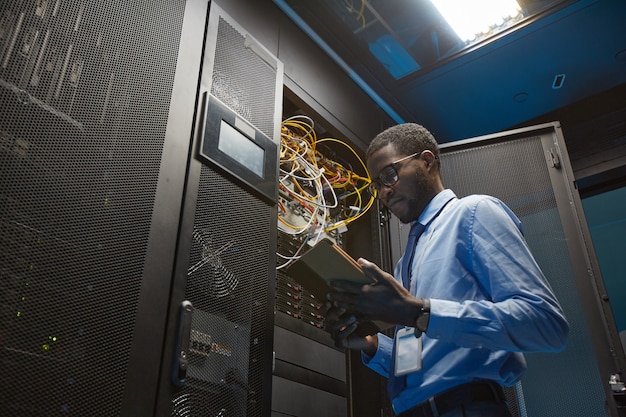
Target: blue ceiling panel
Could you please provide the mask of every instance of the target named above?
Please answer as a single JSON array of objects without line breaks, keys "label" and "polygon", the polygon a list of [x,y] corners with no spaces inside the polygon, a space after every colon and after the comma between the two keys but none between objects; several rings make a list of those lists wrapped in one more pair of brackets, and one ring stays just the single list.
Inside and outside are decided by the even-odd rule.
[{"label": "blue ceiling panel", "polygon": [[[289,0],[273,0],[279,7],[306,24],[309,35],[329,53],[395,121],[416,121],[430,129],[440,141],[445,142],[492,133],[507,129],[626,83],[626,0],[518,0],[524,10],[538,13],[522,20],[519,25],[472,45],[463,46],[428,0],[372,0],[360,2]],[[559,88],[552,88],[557,75],[562,83]]]},{"label": "blue ceiling panel", "polygon": [[[528,27],[526,33],[514,34],[504,45],[493,44],[439,68],[392,91],[392,95],[411,113],[412,120],[428,126],[443,142],[500,131],[626,82],[626,13],[626,1],[596,1],[538,28]],[[560,89],[552,89],[554,77],[561,74],[566,75]]]}]

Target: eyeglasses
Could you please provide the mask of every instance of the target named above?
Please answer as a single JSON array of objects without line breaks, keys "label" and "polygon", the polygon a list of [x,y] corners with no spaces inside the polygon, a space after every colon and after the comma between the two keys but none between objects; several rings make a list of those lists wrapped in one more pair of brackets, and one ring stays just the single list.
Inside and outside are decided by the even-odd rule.
[{"label": "eyeglasses", "polygon": [[380,172],[377,178],[373,179],[371,183],[368,186],[368,190],[371,195],[376,198],[378,197],[378,194],[383,185],[390,187],[397,183],[399,179],[398,173],[396,165],[397,164],[403,161],[421,154],[421,152],[416,152],[416,153],[409,155],[390,163],[383,168]]}]

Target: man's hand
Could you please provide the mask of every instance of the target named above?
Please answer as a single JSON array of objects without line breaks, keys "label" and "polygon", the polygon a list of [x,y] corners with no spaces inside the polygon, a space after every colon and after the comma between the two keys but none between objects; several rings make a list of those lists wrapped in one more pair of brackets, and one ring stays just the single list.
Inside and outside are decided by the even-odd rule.
[{"label": "man's hand", "polygon": [[[391,275],[383,271],[373,263],[361,258],[358,262],[365,273],[376,281],[374,284],[360,284],[339,279],[332,282],[333,292],[329,293],[329,299],[333,307],[339,311],[344,311],[340,315],[349,312],[360,320],[369,320],[382,321],[390,324],[414,327],[416,318],[423,303],[421,299],[415,298]],[[353,325],[353,321],[346,319],[341,322],[346,328]]]},{"label": "man's hand", "polygon": [[355,332],[358,326],[358,322],[355,316],[349,313],[343,308],[335,308],[329,301],[325,305],[326,310],[325,317],[326,328],[335,342],[336,346],[354,350],[361,350],[372,357],[377,349],[377,335],[372,335],[364,336],[360,335]]}]

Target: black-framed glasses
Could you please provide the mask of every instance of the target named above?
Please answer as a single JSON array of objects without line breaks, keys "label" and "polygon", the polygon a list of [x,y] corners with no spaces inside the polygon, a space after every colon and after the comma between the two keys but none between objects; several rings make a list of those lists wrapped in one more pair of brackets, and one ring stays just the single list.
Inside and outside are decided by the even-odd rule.
[{"label": "black-framed glasses", "polygon": [[396,164],[397,164],[403,161],[421,154],[421,152],[416,152],[416,153],[409,155],[392,162],[384,167],[380,172],[377,178],[373,179],[368,186],[368,191],[373,197],[377,198],[380,191],[383,185],[388,187],[392,186],[398,182],[399,178],[397,169]]}]

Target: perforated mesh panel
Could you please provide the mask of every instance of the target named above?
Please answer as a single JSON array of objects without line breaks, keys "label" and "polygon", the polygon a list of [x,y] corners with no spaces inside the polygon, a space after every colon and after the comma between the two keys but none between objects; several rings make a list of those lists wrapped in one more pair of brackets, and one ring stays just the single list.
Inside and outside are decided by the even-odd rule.
[{"label": "perforated mesh panel", "polygon": [[249,121],[270,138],[274,137],[274,104],[276,100],[276,70],[263,61],[253,50],[245,46],[245,36],[220,17],[217,38],[217,43],[211,88],[211,93],[218,98],[245,119]]},{"label": "perforated mesh panel", "polygon": [[[488,145],[477,144],[473,149],[446,151],[442,156],[442,177],[446,187],[453,189],[459,197],[471,194],[488,194],[498,197],[508,205],[522,221],[525,237],[535,257],[559,299],[571,326],[568,345],[564,352],[556,354],[526,354],[529,370],[520,383],[523,390],[523,399],[509,390],[508,397],[515,403],[520,400],[519,415],[536,417],[573,416],[605,416],[604,391],[597,382],[601,381],[596,363],[592,359],[594,355],[582,310],[580,296],[576,290],[575,277],[540,137],[527,138]],[[564,385],[563,381],[579,381]]]},{"label": "perforated mesh panel", "polygon": [[[273,310],[269,304],[270,288],[274,289],[277,215],[275,204],[268,203],[253,187],[209,161],[204,161],[199,180],[185,298],[194,305],[186,386],[172,397],[172,416],[265,417],[269,411],[270,387],[263,384],[271,378],[271,363],[267,346],[271,346],[273,333],[268,318]],[[219,7],[211,6],[207,41],[207,52],[215,45],[213,65],[203,69],[203,85],[210,85],[210,92],[270,138],[274,137],[277,72],[244,44],[246,38],[226,20]],[[217,17],[218,25],[211,24]]]},{"label": "perforated mesh panel", "polygon": [[3,1],[0,5],[0,416],[50,416],[57,415],[106,416],[118,415],[124,385],[164,137],[184,10],[184,1],[149,1],[113,2],[67,1]]},{"label": "perforated mesh panel", "polygon": [[269,274],[270,251],[276,250],[270,246],[272,208],[257,196],[240,187],[207,166],[203,166],[195,219],[191,257],[188,270],[187,298],[194,305],[188,385],[174,400],[174,416],[198,415],[202,403],[202,415],[217,416],[262,416],[262,374],[271,363],[264,363],[263,347],[266,341],[266,313],[268,309],[268,288],[273,279]]}]

